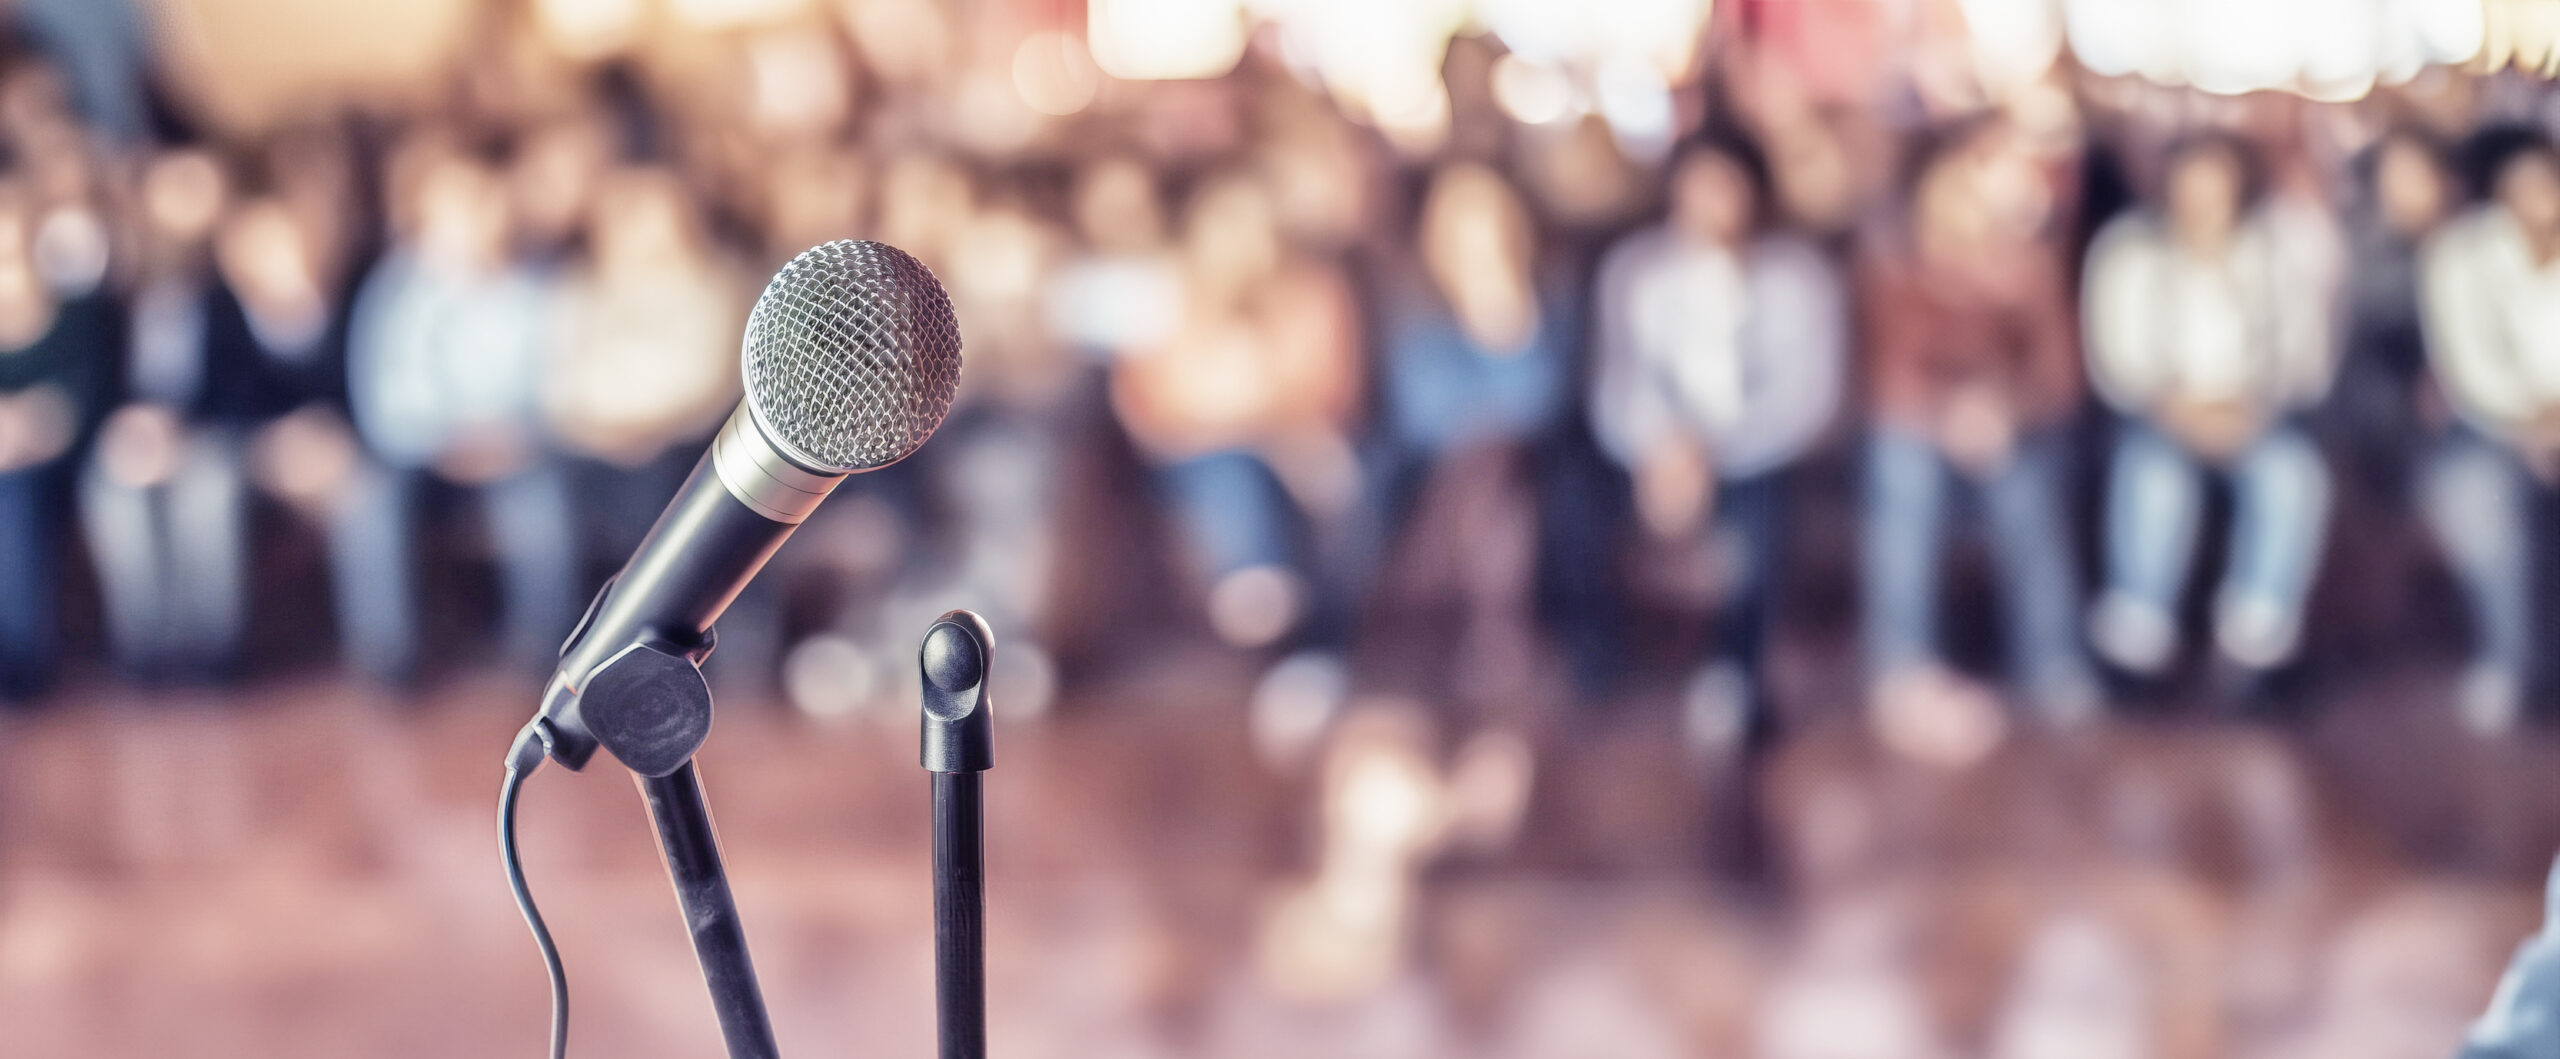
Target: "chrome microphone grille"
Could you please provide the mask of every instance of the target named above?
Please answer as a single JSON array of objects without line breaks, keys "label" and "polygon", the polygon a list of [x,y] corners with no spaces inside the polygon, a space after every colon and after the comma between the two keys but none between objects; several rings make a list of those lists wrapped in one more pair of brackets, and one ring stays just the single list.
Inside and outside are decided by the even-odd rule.
[{"label": "chrome microphone grille", "polygon": [[813,247],[794,258],[775,275],[752,309],[743,340],[743,375],[751,413],[763,433],[784,455],[816,472],[854,473],[891,465],[911,453],[935,431],[951,407],[961,369],[961,338],[946,291],[922,262],[894,247],[868,240],[840,240]]}]

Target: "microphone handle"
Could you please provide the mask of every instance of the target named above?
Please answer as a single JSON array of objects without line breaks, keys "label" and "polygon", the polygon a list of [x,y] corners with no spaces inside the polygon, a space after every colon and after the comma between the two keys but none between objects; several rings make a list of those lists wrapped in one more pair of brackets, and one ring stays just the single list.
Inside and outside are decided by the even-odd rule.
[{"label": "microphone handle", "polygon": [[738,500],[715,471],[712,456],[706,453],[615,579],[589,627],[583,630],[576,650],[563,659],[564,672],[581,675],[638,637],[654,636],[681,644],[699,643],[717,619],[796,528],[796,524],[774,521]]},{"label": "microphone handle", "polygon": [[618,575],[599,593],[569,639],[539,711],[556,729],[551,755],[572,770],[582,768],[597,747],[593,732],[579,714],[578,699],[598,669],[634,643],[650,642],[698,661],[711,648],[710,631],[715,621],[797,527],[845,476],[810,471],[793,463],[760,432],[749,407],[742,402]]},{"label": "microphone handle", "polygon": [[579,701],[598,669],[635,643],[652,642],[699,662],[711,647],[711,625],[797,526],[773,521],[736,500],[714,470],[711,456],[704,456],[619,574],[600,591],[564,648],[559,666],[544,693],[539,715],[552,722],[551,756],[573,770],[582,769],[599,745]]}]

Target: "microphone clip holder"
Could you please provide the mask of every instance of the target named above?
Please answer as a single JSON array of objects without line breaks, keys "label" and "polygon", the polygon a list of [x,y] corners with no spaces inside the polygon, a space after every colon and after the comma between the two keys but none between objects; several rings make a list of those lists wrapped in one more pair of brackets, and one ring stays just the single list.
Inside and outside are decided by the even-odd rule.
[{"label": "microphone clip holder", "polygon": [[[693,758],[708,737],[714,701],[698,665],[713,649],[717,637],[707,632],[698,644],[687,646],[648,636],[621,648],[587,673],[555,679],[533,724],[548,755],[575,772],[601,747],[633,772],[652,820],[730,1059],[773,1059],[779,1051],[743,932]],[[614,584],[607,582],[562,650],[563,658],[580,645]]]},{"label": "microphone clip holder", "polygon": [[[546,690],[538,717],[548,723],[544,741],[551,757],[572,771],[580,771],[600,747],[636,773],[653,779],[667,776],[691,758],[709,736],[712,712],[711,695],[698,669],[716,647],[717,633],[707,629],[696,642],[651,635],[624,646],[601,663],[581,674],[561,673]],[[604,583],[559,652],[564,660],[581,647],[619,578]]]}]

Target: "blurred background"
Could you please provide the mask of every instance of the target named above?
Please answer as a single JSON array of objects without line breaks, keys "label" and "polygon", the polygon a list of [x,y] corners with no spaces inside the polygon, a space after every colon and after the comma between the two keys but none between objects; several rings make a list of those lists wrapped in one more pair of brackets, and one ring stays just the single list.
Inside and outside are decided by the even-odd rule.
[{"label": "blurred background", "polygon": [[[966,344],[960,406],[919,455],[840,489],[721,622],[705,775],[781,1039],[797,1053],[921,1055],[931,1046],[929,890],[912,650],[943,609],[976,608],[997,630],[998,766],[989,779],[993,1049],[1005,1057],[1727,1057],[1812,1059],[2452,1057],[2542,908],[2560,817],[2550,641],[2560,441],[2560,116],[2560,5],[2508,0],[13,0],[0,13],[0,1052],[55,1056],[496,1055],[537,1050],[548,998],[493,854],[501,758],[586,597],[626,556],[736,400],[739,331],[763,276],[816,242],[873,237],[917,254],[951,290]],[[530,880],[564,946],[582,1055],[713,1055],[719,1041],[639,803],[612,764],[532,780],[523,824]],[[2476,1056],[2550,1056],[2484,1022]]]}]

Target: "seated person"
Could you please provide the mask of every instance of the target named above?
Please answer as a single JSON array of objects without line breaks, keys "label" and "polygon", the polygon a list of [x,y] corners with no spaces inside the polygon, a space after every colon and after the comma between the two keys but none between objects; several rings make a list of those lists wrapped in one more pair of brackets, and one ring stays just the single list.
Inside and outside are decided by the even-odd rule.
[{"label": "seated person", "polygon": [[[1565,281],[1541,252],[1539,233],[1521,197],[1504,177],[1480,164],[1457,161],[1435,173],[1422,200],[1414,239],[1420,261],[1387,296],[1378,466],[1368,507],[1380,530],[1398,526],[1418,544],[1398,574],[1448,591],[1460,625],[1455,667],[1457,696],[1484,706],[1519,700],[1539,652],[1533,621],[1541,535],[1573,532],[1572,526],[1542,524],[1545,464],[1532,458],[1539,443],[1553,440],[1570,405],[1572,349],[1581,336]],[[1564,510],[1560,518],[1592,518],[1588,511]]]},{"label": "seated person", "polygon": [[2085,293],[2088,358],[2097,391],[2124,419],[2111,470],[2105,527],[2107,588],[2090,613],[2091,644],[2111,665],[2139,676],[2159,676],[2177,658],[2179,596],[2189,576],[2208,478],[2228,484],[2235,501],[2227,564],[2213,609],[2214,641],[2221,661],[2242,678],[2265,673],[2291,661],[2301,640],[2304,608],[2323,547],[2331,486],[2328,467],[2298,417],[2327,393],[2333,368],[2327,323],[2334,291],[2306,256],[2285,204],[2256,202],[2254,160],[2242,141],[2210,134],[2188,140],[2170,150],[2157,209],[2136,212],[2110,222],[2090,250]]},{"label": "seated person", "polygon": [[2542,560],[2536,554],[2537,507],[2547,505],[2560,484],[2560,152],[2539,133],[2499,129],[2484,135],[2489,200],[2443,227],[2427,244],[2421,259],[2422,317],[2433,375],[2459,416],[2460,425],[2422,475],[2420,500],[2470,604],[2477,647],[2456,697],[2464,722],[2483,734],[2508,730],[2522,712],[2542,649],[2534,627],[2542,618],[2534,586]]},{"label": "seated person", "polygon": [[38,247],[49,224],[40,218],[28,188],[0,183],[0,698],[40,692],[54,675],[60,648],[58,615],[66,470],[75,463],[79,443],[104,409],[114,352],[113,308],[97,288],[105,265],[103,228],[83,204],[84,231],[99,233],[84,268],[56,269]]},{"label": "seated person", "polygon": [[502,577],[501,635],[514,660],[547,667],[576,618],[584,596],[577,566],[575,524],[564,468],[552,453],[538,417],[553,294],[534,272],[508,256],[509,210],[505,188],[493,167],[464,153],[430,147],[411,179],[410,229],[369,275],[352,311],[348,344],[349,397],[356,431],[385,473],[340,518],[341,581],[370,587],[349,632],[382,675],[397,676],[413,664],[417,643],[413,495],[428,475],[479,496]]},{"label": "seated person", "polygon": [[1800,237],[1767,230],[1765,173],[1747,142],[1707,139],[1685,148],[1670,170],[1670,216],[1627,237],[1608,253],[1597,281],[1598,349],[1588,414],[1604,451],[1633,478],[1641,524],[1654,537],[1674,539],[1714,532],[1738,541],[1712,638],[1686,696],[1686,722],[1694,743],[1723,744],[1766,722],[1761,662],[1780,544],[1787,467],[1804,454],[1835,416],[1843,380],[1848,311],[1840,275],[1818,248]]},{"label": "seated person", "polygon": [[[1230,174],[1214,177],[1192,195],[1181,239],[1183,309],[1169,333],[1121,352],[1111,368],[1112,405],[1155,469],[1159,486],[1207,576],[1210,624],[1222,639],[1239,647],[1261,647],[1304,636],[1302,647],[1329,655],[1339,627],[1315,628],[1323,600],[1314,549],[1298,545],[1301,526],[1320,539],[1349,519],[1360,486],[1351,441],[1361,408],[1362,374],[1357,322],[1348,284],[1331,264],[1298,252],[1282,240],[1269,190],[1254,176]],[[1120,334],[1143,337],[1147,329],[1123,327]]]},{"label": "seated person", "polygon": [[229,336],[214,317],[227,300],[221,297],[212,258],[213,234],[229,207],[229,179],[216,157],[198,148],[163,150],[143,167],[138,197],[141,261],[129,299],[121,406],[105,420],[79,491],[85,529],[97,565],[107,637],[114,660],[128,675],[152,679],[220,677],[237,665],[247,616],[247,498],[241,437],[225,407],[256,384],[227,369]]},{"label": "seated person", "polygon": [[2064,508],[2067,428],[2083,395],[2067,292],[2057,278],[2062,271],[2043,238],[2005,222],[1997,177],[2013,148],[2007,126],[1995,120],[1956,126],[1925,144],[1914,172],[1898,242],[1872,256],[1864,288],[1873,423],[1865,467],[1864,630],[1880,731],[1904,732],[1937,705],[1958,703],[1977,716],[1983,703],[1945,668],[1938,633],[1939,584],[1950,505],[1958,489],[1978,496],[1989,532],[2013,681],[2028,700],[2057,722],[2083,718],[2097,707],[2097,689],[2077,639],[2078,574]]}]

